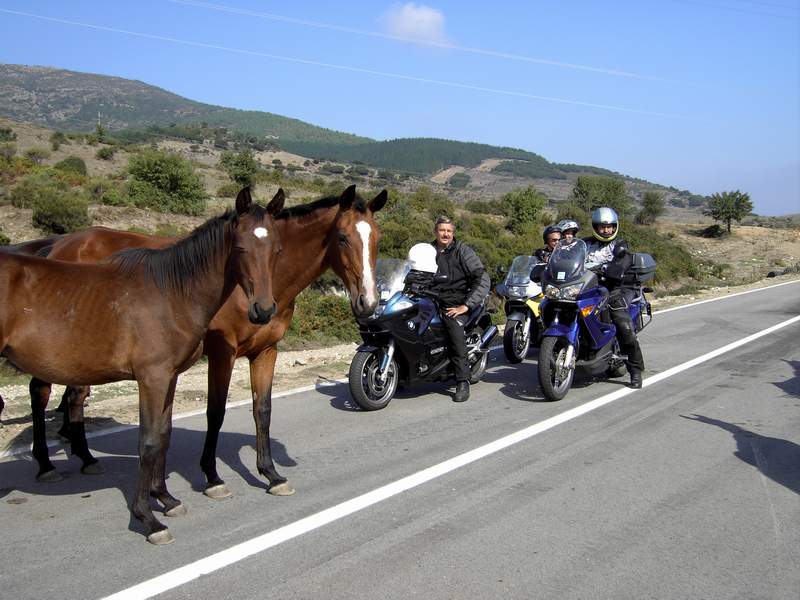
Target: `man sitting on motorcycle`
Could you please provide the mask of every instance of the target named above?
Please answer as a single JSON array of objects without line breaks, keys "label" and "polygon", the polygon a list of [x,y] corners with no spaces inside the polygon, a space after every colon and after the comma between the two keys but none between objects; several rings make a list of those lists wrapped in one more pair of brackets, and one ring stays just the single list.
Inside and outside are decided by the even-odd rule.
[{"label": "man sitting on motorcycle", "polygon": [[543,231],[543,239],[546,247],[538,249],[534,252],[534,256],[542,263],[548,262],[550,256],[561,238],[561,229],[556,225],[549,225]]},{"label": "man sitting on motorcycle", "polygon": [[433,289],[441,299],[442,319],[450,341],[450,356],[454,367],[457,383],[456,392],[453,399],[456,403],[468,400],[470,372],[468,361],[464,327],[468,319],[468,312],[480,306],[488,295],[490,288],[490,279],[476,253],[469,247],[454,238],[454,226],[452,220],[445,216],[440,216],[436,221],[434,230],[436,238],[432,243],[437,251],[436,260],[438,268]]},{"label": "man sitting on motorcycle", "polygon": [[[626,365],[630,375],[630,386],[637,389],[642,387],[642,372],[644,368],[644,360],[628,308],[636,293],[634,289],[624,286],[621,282],[626,256],[628,252],[628,244],[617,236],[619,225],[617,213],[610,207],[595,208],[592,214],[593,237],[583,239],[587,246],[586,267],[596,271],[601,277],[601,282],[610,290],[609,303],[611,318],[616,327],[617,337],[621,352],[627,355]],[[616,271],[616,277],[609,277],[611,271]]]}]

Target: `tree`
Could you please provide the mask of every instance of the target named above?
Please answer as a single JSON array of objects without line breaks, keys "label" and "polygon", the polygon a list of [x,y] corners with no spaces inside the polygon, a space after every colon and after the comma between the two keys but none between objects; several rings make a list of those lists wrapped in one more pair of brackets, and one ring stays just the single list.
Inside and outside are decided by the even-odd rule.
[{"label": "tree", "polygon": [[619,178],[593,175],[582,175],[577,178],[573,191],[573,199],[581,209],[589,213],[596,207],[606,206],[614,209],[622,219],[630,210],[631,203],[625,191],[625,181]]},{"label": "tree", "polygon": [[504,195],[501,200],[505,207],[505,212],[508,218],[506,227],[516,234],[522,234],[539,223],[541,214],[547,202],[546,197],[537,191],[531,185],[526,188],[514,190]]},{"label": "tree", "polygon": [[649,225],[655,223],[656,219],[664,213],[665,209],[665,205],[663,197],[660,193],[651,190],[644,193],[642,209],[637,213],[636,220],[636,224]]},{"label": "tree", "polygon": [[710,216],[715,220],[725,223],[727,228],[727,232],[731,233],[731,221],[735,220],[738,222],[752,211],[753,207],[749,194],[738,191],[714,193],[708,202],[708,207],[704,210],[704,214]]},{"label": "tree", "polygon": [[106,139],[106,131],[104,127],[98,122],[95,129],[95,134],[96,140],[100,143],[105,143]]},{"label": "tree", "polygon": [[254,156],[253,152],[249,148],[237,153],[230,151],[224,151],[220,158],[220,164],[232,181],[242,188],[250,186],[254,184],[259,165]]}]

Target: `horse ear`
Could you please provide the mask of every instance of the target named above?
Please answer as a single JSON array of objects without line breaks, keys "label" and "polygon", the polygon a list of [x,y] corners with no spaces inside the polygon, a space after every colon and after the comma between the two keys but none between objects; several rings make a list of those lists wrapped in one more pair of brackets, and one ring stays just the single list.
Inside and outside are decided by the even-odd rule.
[{"label": "horse ear", "polygon": [[283,189],[279,188],[273,198],[270,202],[267,207],[267,212],[273,216],[275,216],[283,209],[285,201],[285,194]]},{"label": "horse ear", "polygon": [[356,196],[355,188],[356,189],[355,183],[347,187],[342,193],[340,197],[340,207],[346,210],[350,208]]},{"label": "horse ear", "polygon": [[249,186],[242,189],[238,194],[236,198],[236,210],[239,215],[244,214],[248,212],[252,203],[252,198]]},{"label": "horse ear", "polygon": [[376,212],[382,209],[386,203],[388,199],[388,193],[386,189],[384,189],[371,200],[368,207],[372,213]]}]

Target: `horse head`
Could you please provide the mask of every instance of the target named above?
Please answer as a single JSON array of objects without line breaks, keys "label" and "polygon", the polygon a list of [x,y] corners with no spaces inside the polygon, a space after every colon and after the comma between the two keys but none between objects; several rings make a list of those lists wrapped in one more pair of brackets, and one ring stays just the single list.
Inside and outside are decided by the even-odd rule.
[{"label": "horse head", "polygon": [[232,260],[234,260],[237,282],[245,293],[248,300],[248,319],[255,324],[267,324],[277,309],[272,286],[272,278],[278,254],[281,250],[281,244],[274,218],[283,208],[285,197],[281,188],[265,209],[253,203],[249,187],[240,191],[236,199],[236,217],[234,229]]},{"label": "horse head", "polygon": [[335,273],[340,277],[349,292],[352,311],[356,317],[366,316],[374,312],[379,300],[375,277],[378,243],[380,235],[378,226],[373,215],[384,206],[387,200],[387,191],[383,190],[367,203],[356,193],[354,184],[343,191],[339,199],[339,209],[334,226],[327,241],[330,264]]}]

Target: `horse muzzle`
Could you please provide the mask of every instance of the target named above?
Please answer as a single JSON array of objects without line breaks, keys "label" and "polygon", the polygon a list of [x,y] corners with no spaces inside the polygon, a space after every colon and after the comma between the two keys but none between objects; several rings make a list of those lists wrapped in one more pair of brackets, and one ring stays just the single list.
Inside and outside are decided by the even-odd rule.
[{"label": "horse muzzle", "polygon": [[259,325],[264,325],[268,323],[277,310],[275,302],[267,309],[263,308],[259,303],[256,302],[251,304],[248,310],[248,316],[251,323]]},{"label": "horse muzzle", "polygon": [[366,317],[372,314],[375,310],[378,304],[377,297],[374,301],[370,302],[364,294],[358,294],[351,304],[352,311],[356,317]]}]

